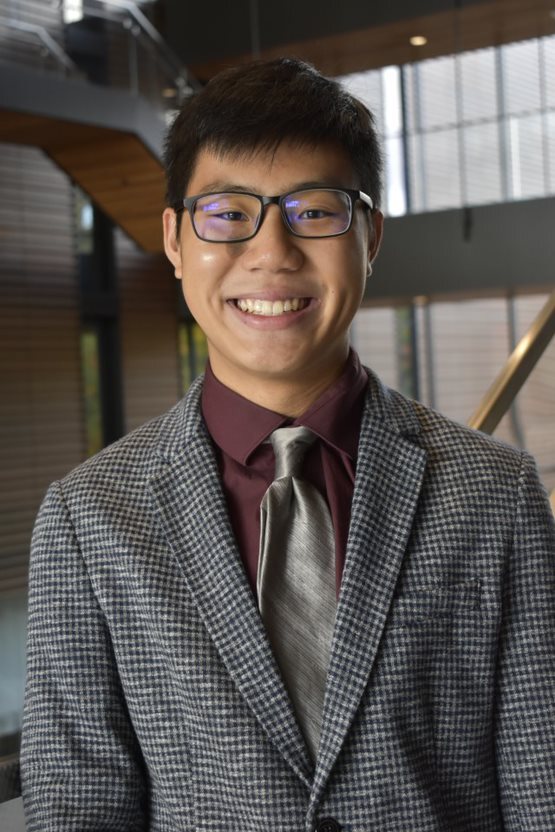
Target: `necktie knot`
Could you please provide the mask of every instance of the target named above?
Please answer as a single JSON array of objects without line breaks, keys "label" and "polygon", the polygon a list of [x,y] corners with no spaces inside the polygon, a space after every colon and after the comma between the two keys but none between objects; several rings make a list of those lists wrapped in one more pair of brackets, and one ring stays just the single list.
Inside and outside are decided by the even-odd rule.
[{"label": "necktie knot", "polygon": [[274,450],[276,463],[275,472],[275,480],[284,477],[299,477],[305,455],[308,449],[316,439],[316,435],[309,429],[303,426],[279,428],[271,434],[270,439]]}]

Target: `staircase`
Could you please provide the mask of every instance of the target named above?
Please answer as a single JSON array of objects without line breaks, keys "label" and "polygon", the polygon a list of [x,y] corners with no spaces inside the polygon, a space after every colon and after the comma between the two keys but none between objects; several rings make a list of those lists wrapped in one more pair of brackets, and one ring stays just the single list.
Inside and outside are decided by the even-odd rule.
[{"label": "staircase", "polygon": [[[35,39],[54,67],[53,71],[45,71],[19,63],[0,62],[0,142],[32,145],[40,148],[120,227],[146,252],[162,252],[161,215],[164,205],[164,178],[161,160],[164,134],[171,114],[168,109],[173,97],[177,103],[193,90],[196,83],[167,48],[159,35],[135,4],[126,0],[114,0],[102,4],[89,0],[83,12],[87,20],[101,20],[104,46],[119,57],[123,44],[127,44],[127,89],[88,82],[59,42],[43,28],[0,17],[0,29],[11,36]],[[150,62],[155,71],[157,107],[142,94],[140,68]],[[167,87],[159,88],[165,77]]]}]

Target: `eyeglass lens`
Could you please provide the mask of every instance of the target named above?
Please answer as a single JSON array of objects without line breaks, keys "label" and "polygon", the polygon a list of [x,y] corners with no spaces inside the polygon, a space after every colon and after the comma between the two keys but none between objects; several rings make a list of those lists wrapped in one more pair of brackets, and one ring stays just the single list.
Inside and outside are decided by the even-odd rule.
[{"label": "eyeglass lens", "polygon": [[[196,232],[202,239],[215,242],[241,240],[254,235],[259,225],[262,205],[257,197],[243,193],[221,193],[202,196],[196,201],[193,218]],[[348,195],[338,190],[316,189],[307,189],[288,194],[282,199],[282,208],[288,225],[295,234],[307,237],[322,237],[340,234],[348,229],[351,219],[351,202]]]}]

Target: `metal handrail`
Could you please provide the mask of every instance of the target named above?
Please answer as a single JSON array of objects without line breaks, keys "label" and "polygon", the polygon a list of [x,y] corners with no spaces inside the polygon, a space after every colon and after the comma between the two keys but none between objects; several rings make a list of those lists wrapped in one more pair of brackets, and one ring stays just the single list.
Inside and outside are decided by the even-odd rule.
[{"label": "metal handrail", "polygon": [[37,25],[23,22],[0,16],[0,27],[11,29],[31,34],[37,37],[52,56],[68,71],[78,74],[79,71],[76,65],[44,27]]},{"label": "metal handrail", "polygon": [[511,405],[539,359],[555,334],[555,289],[527,332],[517,345],[499,374],[483,398],[480,404],[468,423],[470,427],[489,433],[493,432]]}]

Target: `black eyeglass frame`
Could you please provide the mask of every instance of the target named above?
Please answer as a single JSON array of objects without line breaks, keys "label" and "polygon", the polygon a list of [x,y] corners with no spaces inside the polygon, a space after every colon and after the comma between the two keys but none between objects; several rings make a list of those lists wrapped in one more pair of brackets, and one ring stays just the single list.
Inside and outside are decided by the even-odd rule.
[{"label": "black eyeglass frame", "polygon": [[[242,191],[219,191],[189,196],[184,198],[182,206],[175,207],[176,214],[186,209],[189,214],[195,235],[204,242],[230,244],[228,243],[242,242],[252,239],[260,229],[265,215],[265,208],[272,203],[279,206],[283,221],[288,231],[301,239],[323,239],[344,235],[351,229],[353,220],[355,203],[360,200],[369,208],[371,213],[375,210],[372,198],[361,190],[320,186],[310,188],[300,188],[281,195],[271,196],[263,196],[252,192]],[[236,238],[229,240],[208,240],[200,235],[197,230],[194,219],[194,212],[196,204],[200,199],[225,193],[237,193],[242,195],[255,197],[260,203],[261,207],[257,223],[252,233],[246,236]],[[317,190],[338,192],[348,196],[350,204],[350,214],[348,226],[342,231],[325,235],[313,235],[300,234],[291,227],[284,206],[285,200],[293,194]]]}]

